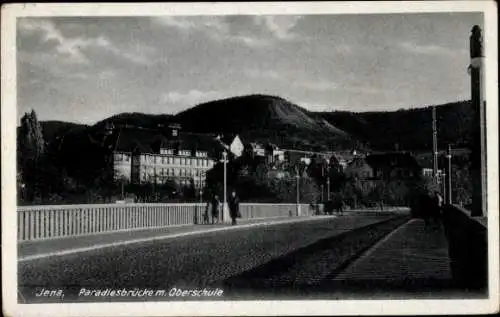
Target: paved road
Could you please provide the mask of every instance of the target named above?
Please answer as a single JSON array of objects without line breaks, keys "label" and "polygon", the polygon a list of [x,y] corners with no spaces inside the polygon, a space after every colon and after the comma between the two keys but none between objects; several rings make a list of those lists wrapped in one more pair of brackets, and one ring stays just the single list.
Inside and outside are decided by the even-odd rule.
[{"label": "paved road", "polygon": [[[325,271],[325,267],[315,269],[330,274],[342,263],[357,252],[372,244],[406,220],[405,216],[387,213],[354,214],[328,219],[224,231],[180,237],[173,239],[147,242],[139,244],[125,245],[54,257],[18,262],[19,285],[21,289],[21,300],[26,299],[47,301],[48,298],[33,298],[34,293],[39,292],[42,287],[52,290],[70,286],[77,292],[82,288],[92,289],[115,288],[145,288],[156,289],[218,287],[231,290],[235,280],[241,282],[245,272],[261,268],[269,263],[279,264],[290,263],[290,256],[315,264],[314,258],[304,256],[308,253],[324,255],[324,247],[336,241],[344,246],[344,250],[328,261],[336,260],[340,261]],[[384,221],[383,231],[371,230],[366,234],[357,234],[353,240],[348,233],[355,229]],[[293,277],[287,280],[294,282],[300,273],[294,265],[292,269],[274,267]],[[95,298],[73,298],[67,291],[65,299],[71,301],[97,300]],[[314,271],[314,266],[308,265],[308,274]],[[284,258],[285,262],[277,262]]]}]

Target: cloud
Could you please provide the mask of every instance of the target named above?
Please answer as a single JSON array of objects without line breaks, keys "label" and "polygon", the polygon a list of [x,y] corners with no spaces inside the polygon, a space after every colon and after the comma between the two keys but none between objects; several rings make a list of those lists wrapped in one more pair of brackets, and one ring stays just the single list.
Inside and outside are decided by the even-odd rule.
[{"label": "cloud", "polygon": [[152,18],[153,22],[164,27],[178,30],[186,35],[187,35],[193,32],[200,32],[217,42],[223,43],[228,42],[239,43],[251,48],[259,48],[268,46],[273,43],[268,39],[252,34],[250,30],[242,31],[243,30],[236,31],[230,27],[232,26],[224,16],[161,16]]},{"label": "cloud", "polygon": [[297,38],[296,34],[292,32],[293,29],[302,17],[300,16],[276,15],[278,16],[254,16],[254,23],[259,26],[265,27],[274,37],[280,40],[292,40]]},{"label": "cloud", "polygon": [[173,28],[187,32],[190,31],[205,31],[203,32],[215,31],[221,33],[228,33],[228,25],[224,22],[222,17],[214,16],[194,16],[196,17],[188,16],[158,16],[156,17],[152,17],[152,21],[160,25]]},{"label": "cloud", "polygon": [[249,77],[254,78],[263,79],[261,78],[280,80],[284,77],[277,72],[273,70],[250,69],[249,69],[244,69],[244,74]]},{"label": "cloud", "polygon": [[442,46],[435,45],[429,44],[431,45],[425,45],[409,42],[403,42],[398,44],[399,48],[404,51],[415,54],[425,55],[442,56],[455,56],[458,54],[466,54],[468,50],[462,49],[454,49]]},{"label": "cloud", "polygon": [[325,111],[332,111],[333,109],[332,105],[325,104],[321,103],[317,103],[305,101],[297,103],[300,106],[310,111],[316,111],[320,112]]},{"label": "cloud", "polygon": [[[67,37],[58,29],[52,21],[38,18],[25,18],[18,21],[18,30],[23,34],[40,34],[42,43],[51,43],[55,45],[55,52],[60,59],[64,62],[76,64],[88,64],[90,61],[84,52],[89,49],[105,50],[128,61],[140,64],[148,64],[151,60],[149,55],[154,49],[144,46],[126,49],[118,47],[107,38],[103,36],[91,37],[78,36],[76,37]],[[30,52],[35,55],[41,52]]]},{"label": "cloud", "polygon": [[302,79],[295,75],[290,72],[282,73],[269,69],[265,70],[255,69],[245,69],[244,74],[249,77],[256,79],[267,79],[277,81],[285,82],[296,87],[303,88],[308,90],[324,92],[322,91],[330,91],[337,88],[337,86],[335,82],[329,80],[321,79],[312,80]]},{"label": "cloud", "polygon": [[318,91],[331,91],[337,88],[337,84],[332,81],[324,80],[318,80],[316,81],[301,81],[295,82],[296,85],[309,90]]},{"label": "cloud", "polygon": [[226,95],[219,91],[202,91],[194,89],[195,90],[190,90],[186,92],[180,92],[174,91],[163,94],[161,100],[164,103],[171,103],[181,105],[188,105],[193,106],[202,102],[206,102],[225,97]]},{"label": "cloud", "polygon": [[18,25],[19,31],[23,33],[41,33],[42,38],[41,40],[45,43],[50,42],[55,44],[56,53],[65,58],[66,62],[81,63],[85,63],[89,62],[81,50],[90,46],[103,47],[108,45],[107,41],[102,37],[96,38],[82,38],[84,37],[67,38],[57,29],[53,23],[47,20],[39,19],[20,19]]},{"label": "cloud", "polygon": [[387,90],[374,87],[375,86],[359,85],[351,85],[347,86],[344,86],[339,89],[351,92],[366,94],[372,94],[370,95],[377,94],[382,94],[387,92]]}]

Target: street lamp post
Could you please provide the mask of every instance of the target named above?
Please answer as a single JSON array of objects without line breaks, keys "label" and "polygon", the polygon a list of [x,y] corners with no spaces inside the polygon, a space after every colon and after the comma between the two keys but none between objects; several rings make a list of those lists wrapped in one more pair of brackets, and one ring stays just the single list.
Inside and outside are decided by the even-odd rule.
[{"label": "street lamp post", "polygon": [[227,192],[227,152],[225,149],[222,154],[223,156],[223,161],[222,159],[224,170],[223,190],[223,211],[222,220],[223,222],[229,220],[226,218],[228,218],[226,214]]},{"label": "street lamp post", "polygon": [[300,216],[300,201],[299,197],[300,193],[299,188],[299,182],[300,178],[299,169],[298,167],[296,170],[296,180],[297,178],[296,185],[296,196],[297,212],[297,216]]},{"label": "street lamp post", "polygon": [[446,183],[446,178],[447,174],[446,173],[442,173],[441,177],[441,181],[443,196],[443,200],[447,202],[448,200],[448,195]]},{"label": "street lamp post", "polygon": [[452,159],[451,150],[451,145],[449,145],[448,148],[448,153],[446,157],[447,157],[448,161],[448,194],[447,196],[448,200],[448,204],[451,204],[452,202],[452,189],[451,185],[452,177],[452,173],[451,157]]},{"label": "street lamp post", "polygon": [[329,202],[330,198],[330,166],[327,166],[327,199]]}]

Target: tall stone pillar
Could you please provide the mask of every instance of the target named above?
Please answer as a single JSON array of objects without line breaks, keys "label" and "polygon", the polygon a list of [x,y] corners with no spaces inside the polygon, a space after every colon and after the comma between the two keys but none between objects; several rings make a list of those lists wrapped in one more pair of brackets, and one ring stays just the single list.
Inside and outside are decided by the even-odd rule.
[{"label": "tall stone pillar", "polygon": [[470,65],[471,89],[471,104],[476,114],[474,122],[473,136],[471,147],[471,172],[473,188],[472,207],[472,216],[486,216],[487,209],[486,156],[486,123],[485,119],[486,103],[484,99],[484,61],[481,28],[476,25],[471,29],[470,42]]}]

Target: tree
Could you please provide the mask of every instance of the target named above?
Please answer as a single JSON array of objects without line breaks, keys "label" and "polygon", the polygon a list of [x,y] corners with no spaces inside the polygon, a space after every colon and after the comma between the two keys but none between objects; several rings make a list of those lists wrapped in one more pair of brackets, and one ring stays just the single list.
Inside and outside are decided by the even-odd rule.
[{"label": "tree", "polygon": [[471,174],[469,164],[464,166],[452,165],[452,202],[466,206],[470,206],[472,202],[473,187]]},{"label": "tree", "polygon": [[26,199],[32,203],[35,199],[41,199],[42,185],[41,176],[43,169],[42,162],[42,158],[45,148],[45,142],[43,136],[41,125],[38,121],[37,116],[34,110],[30,113],[25,113],[21,120],[21,124],[18,137],[19,156],[19,160],[22,173],[21,178],[25,186]]},{"label": "tree", "polygon": [[185,200],[192,201],[196,199],[196,190],[194,182],[194,179],[190,179],[190,181],[189,185],[183,187],[182,192],[183,190],[183,197]]}]

